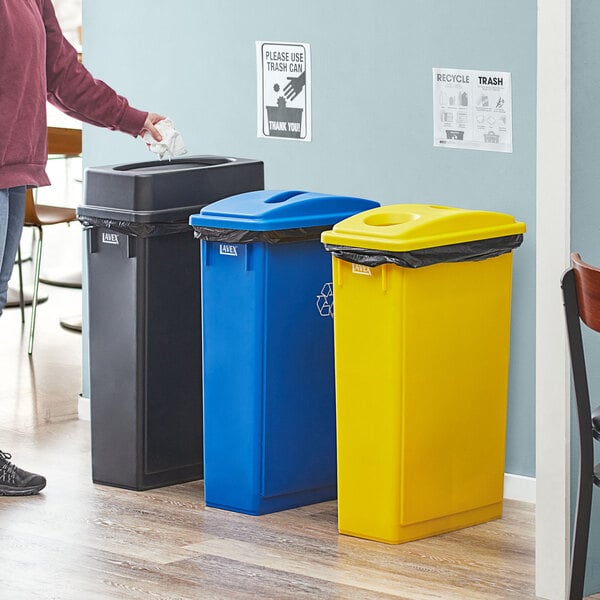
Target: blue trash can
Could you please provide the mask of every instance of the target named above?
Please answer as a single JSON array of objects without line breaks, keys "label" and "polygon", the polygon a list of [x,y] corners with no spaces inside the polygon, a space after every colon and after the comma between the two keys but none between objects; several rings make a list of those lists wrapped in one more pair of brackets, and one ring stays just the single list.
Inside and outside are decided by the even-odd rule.
[{"label": "blue trash can", "polygon": [[295,191],[264,191],[239,194],[211,204],[189,219],[201,241],[205,498],[207,506],[258,515],[336,498],[335,394],[334,379],[332,278],[331,259],[320,242],[320,233],[335,223],[358,212],[379,206],[376,201]]}]

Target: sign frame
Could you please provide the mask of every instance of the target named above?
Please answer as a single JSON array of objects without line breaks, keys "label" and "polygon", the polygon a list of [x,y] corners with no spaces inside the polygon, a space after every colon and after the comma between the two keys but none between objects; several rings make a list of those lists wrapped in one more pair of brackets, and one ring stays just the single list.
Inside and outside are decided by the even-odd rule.
[{"label": "sign frame", "polygon": [[312,114],[311,99],[312,93],[310,44],[304,43],[256,41],[257,72],[257,137],[262,138],[271,138],[310,142],[312,138]]}]

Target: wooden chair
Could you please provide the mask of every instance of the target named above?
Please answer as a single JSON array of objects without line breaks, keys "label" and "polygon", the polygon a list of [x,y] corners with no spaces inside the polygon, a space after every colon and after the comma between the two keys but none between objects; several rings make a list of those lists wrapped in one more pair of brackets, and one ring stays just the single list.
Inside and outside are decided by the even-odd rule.
[{"label": "wooden chair", "polygon": [[600,465],[594,466],[594,456],[593,439],[600,440],[600,406],[591,411],[588,384],[580,320],[595,332],[600,332],[600,269],[585,263],[578,254],[571,254],[572,267],[563,276],[561,284],[563,293],[576,403],[580,454],[576,508],[571,554],[571,564],[568,600],[581,600],[583,595],[592,501],[593,485],[600,486]]},{"label": "wooden chair", "polygon": [[[33,351],[33,347],[38,299],[38,293],[43,242],[43,227],[56,224],[67,223],[77,220],[76,211],[72,208],[37,204],[34,200],[33,191],[29,188],[26,192],[26,201],[24,227],[33,227],[37,229],[37,240],[35,257],[33,297],[28,350],[30,356]],[[81,130],[52,127],[48,127],[48,155],[62,155],[66,157],[76,156],[80,154],[82,149]],[[18,259],[21,305],[21,310],[23,315],[22,279],[20,249],[18,253]]]}]

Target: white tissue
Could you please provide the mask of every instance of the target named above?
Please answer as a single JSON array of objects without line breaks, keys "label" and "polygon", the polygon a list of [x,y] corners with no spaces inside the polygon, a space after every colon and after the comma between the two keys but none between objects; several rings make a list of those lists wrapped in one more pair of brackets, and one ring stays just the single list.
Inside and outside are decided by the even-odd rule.
[{"label": "white tissue", "polygon": [[174,127],[173,123],[170,119],[166,118],[154,124],[162,136],[162,141],[156,141],[149,132],[144,133],[142,138],[147,145],[149,150],[157,154],[160,159],[166,158],[170,160],[173,157],[182,155],[188,153],[181,135]]}]

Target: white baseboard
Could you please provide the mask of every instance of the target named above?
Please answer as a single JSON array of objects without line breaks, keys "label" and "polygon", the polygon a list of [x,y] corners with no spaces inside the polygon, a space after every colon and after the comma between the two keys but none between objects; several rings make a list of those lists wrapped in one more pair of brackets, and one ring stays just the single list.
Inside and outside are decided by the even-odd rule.
[{"label": "white baseboard", "polygon": [[79,395],[78,406],[78,413],[79,419],[83,420],[90,421],[90,399]]},{"label": "white baseboard", "polygon": [[536,504],[536,478],[506,473],[504,474],[504,499],[516,500]]},{"label": "white baseboard", "polygon": [[[532,503],[536,502],[536,478],[506,473],[504,474],[504,499],[515,500]],[[78,403],[78,411],[79,419],[83,420],[90,421],[90,399],[80,396]]]}]

